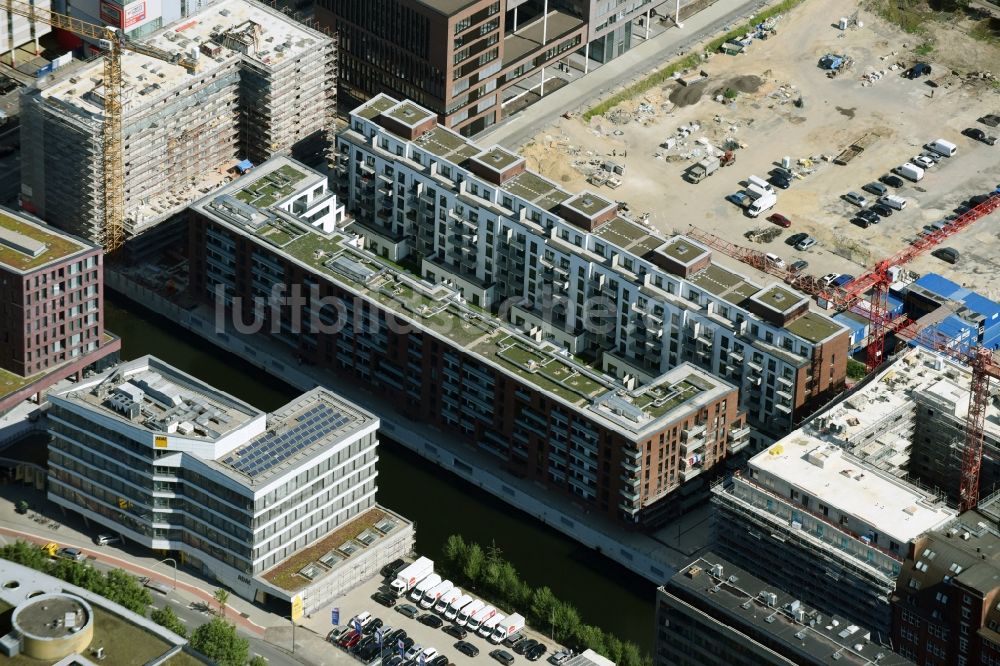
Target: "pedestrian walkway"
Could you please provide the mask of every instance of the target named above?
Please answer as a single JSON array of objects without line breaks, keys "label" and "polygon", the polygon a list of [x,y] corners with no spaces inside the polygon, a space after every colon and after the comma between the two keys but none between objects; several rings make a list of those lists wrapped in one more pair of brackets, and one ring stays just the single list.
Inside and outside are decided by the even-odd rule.
[{"label": "pedestrian walkway", "polygon": [[475,141],[484,146],[498,144],[514,150],[554,121],[556,117],[567,112],[581,112],[593,103],[619,89],[628,86],[676,58],[707,37],[726,30],[733,24],[746,19],[767,3],[760,0],[720,0],[682,22],[683,28],[672,28],[648,40],[584,76],[571,81],[563,87],[495,126],[491,131],[474,137]]}]

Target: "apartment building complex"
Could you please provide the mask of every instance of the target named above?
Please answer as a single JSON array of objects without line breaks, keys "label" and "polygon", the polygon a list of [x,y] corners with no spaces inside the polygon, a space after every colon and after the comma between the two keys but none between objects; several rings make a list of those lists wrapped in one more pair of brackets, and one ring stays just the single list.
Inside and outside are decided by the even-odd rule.
[{"label": "apartment building complex", "polygon": [[[51,501],[149,549],[173,551],[243,597],[263,602],[269,596],[292,603],[293,592],[320,578],[348,556],[334,553],[312,570],[283,571],[289,558],[307,546],[314,546],[358,516],[375,508],[378,419],[321,387],[304,394],[268,415],[148,355],[112,369],[51,395],[48,497]],[[394,516],[391,528],[372,532],[372,545],[402,525],[404,520]],[[310,601],[315,608],[333,597]]]},{"label": "apartment building complex", "polygon": [[106,25],[119,28],[129,39],[139,39],[152,33],[166,25],[195,14],[216,0],[56,0],[52,3],[54,10],[95,25]]},{"label": "apartment building complex", "polygon": [[502,119],[502,104],[515,87],[540,74],[544,82],[544,68],[560,61],[573,52],[581,52],[588,61],[606,62],[630,49],[632,20],[642,14],[649,16],[653,0],[633,0],[629,2],[600,2],[596,0],[560,0],[542,3],[511,0],[319,0],[316,10],[317,20],[342,34],[340,87],[346,99],[358,104],[379,93],[412,100],[437,114],[443,124],[467,136],[481,131]]},{"label": "apartment building complex", "polygon": [[191,286],[194,296],[233,316],[238,330],[259,332],[290,346],[302,361],[369,387],[409,418],[434,424],[496,460],[496,465],[538,481],[628,525],[654,525],[694,504],[706,493],[705,479],[719,462],[747,445],[749,431],[739,410],[737,387],[686,362],[647,380],[620,382],[552,344],[520,334],[483,310],[468,307],[458,289],[408,273],[364,250],[362,238],[337,231],[328,233],[308,219],[308,197],[322,196],[324,178],[284,157],[261,166],[234,183],[191,206]]},{"label": "apartment building complex", "polygon": [[338,136],[336,174],[342,199],[355,220],[350,229],[362,235],[369,250],[392,261],[405,263],[430,283],[454,287],[474,306],[491,311],[535,339],[549,341],[571,354],[593,358],[596,369],[623,381],[646,382],[687,361],[741,388],[741,408],[763,441],[786,434],[807,415],[810,404],[844,386],[848,340],[846,328],[809,308],[809,298],[780,284],[759,285],[744,276],[713,263],[710,250],[683,236],[667,240],[618,215],[616,204],[588,191],[574,195],[525,168],[524,158],[498,147],[483,149],[437,123],[435,114],[414,104],[380,95],[352,112],[350,126]]},{"label": "apartment building complex", "polygon": [[101,249],[85,241],[59,232],[24,215],[0,209],[0,413],[56,383],[116,353],[120,348],[120,340],[105,334],[103,304],[103,254]]},{"label": "apartment building complex", "polygon": [[857,666],[911,666],[912,662],[871,640],[870,632],[847,619],[811,608],[795,597],[712,553],[707,553],[674,576],[657,591],[656,630],[653,659],[656,666],[832,666],[837,663]]},{"label": "apartment building complex", "polygon": [[751,459],[747,473],[734,475],[732,482],[713,487],[713,502],[717,512],[715,549],[722,556],[775,585],[793,589],[810,605],[848,618],[873,631],[877,641],[884,642],[890,634],[891,616],[889,600],[911,543],[922,534],[953,520],[957,513],[935,495],[868,465],[836,446],[797,430]]},{"label": "apartment building complex", "polygon": [[984,500],[977,509],[963,513],[955,522],[916,538],[908,554],[893,595],[893,643],[899,652],[919,664],[976,664],[991,665],[1000,663],[1000,533],[1000,513],[995,495]]},{"label": "apartment building complex", "polygon": [[[231,169],[244,159],[257,163],[279,154],[294,154],[317,163],[326,159],[336,91],[336,55],[333,39],[253,0],[221,0],[183,22],[170,25],[144,38],[144,42],[167,52],[196,59],[198,69],[192,73],[178,65],[128,51],[122,55],[123,148],[125,181],[125,232],[130,237],[140,233],[177,213],[189,202],[232,178]],[[103,65],[98,59],[81,70],[54,77],[22,96],[21,142],[23,146],[21,206],[58,227],[89,239],[100,240],[103,223]]]}]

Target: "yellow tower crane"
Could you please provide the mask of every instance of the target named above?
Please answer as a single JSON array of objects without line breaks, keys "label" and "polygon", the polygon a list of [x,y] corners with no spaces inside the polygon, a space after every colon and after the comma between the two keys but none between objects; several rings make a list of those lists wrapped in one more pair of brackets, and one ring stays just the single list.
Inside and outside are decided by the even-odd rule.
[{"label": "yellow tower crane", "polygon": [[101,243],[105,251],[111,253],[120,248],[124,240],[125,198],[122,134],[122,105],[121,101],[122,83],[121,54],[124,49],[182,66],[191,72],[196,71],[196,60],[128,40],[120,29],[109,26],[101,26],[38,7],[19,0],[7,0],[0,7],[8,12],[73,33],[78,36],[96,41],[104,51],[104,119],[102,131],[104,224],[101,233]]}]

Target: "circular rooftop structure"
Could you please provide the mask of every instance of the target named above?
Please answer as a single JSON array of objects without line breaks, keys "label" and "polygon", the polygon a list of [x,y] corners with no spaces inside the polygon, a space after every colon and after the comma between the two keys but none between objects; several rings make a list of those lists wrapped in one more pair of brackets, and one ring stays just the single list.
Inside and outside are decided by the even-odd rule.
[{"label": "circular rooftop structure", "polygon": [[91,642],[93,635],[93,611],[89,603],[80,597],[63,593],[51,593],[33,597],[16,607],[11,618],[12,628],[22,634],[22,655],[41,660],[59,660],[71,654],[82,652]]}]

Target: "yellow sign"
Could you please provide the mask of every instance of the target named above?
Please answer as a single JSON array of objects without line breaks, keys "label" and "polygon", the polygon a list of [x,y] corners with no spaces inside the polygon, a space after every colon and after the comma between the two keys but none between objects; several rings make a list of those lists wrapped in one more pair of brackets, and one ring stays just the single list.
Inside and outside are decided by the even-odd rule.
[{"label": "yellow sign", "polygon": [[295,595],[291,601],[291,613],[292,621],[297,621],[303,616],[303,604],[301,595]]},{"label": "yellow sign", "polygon": [[155,438],[154,444],[155,448],[167,448],[168,444],[167,436],[157,435]]}]

